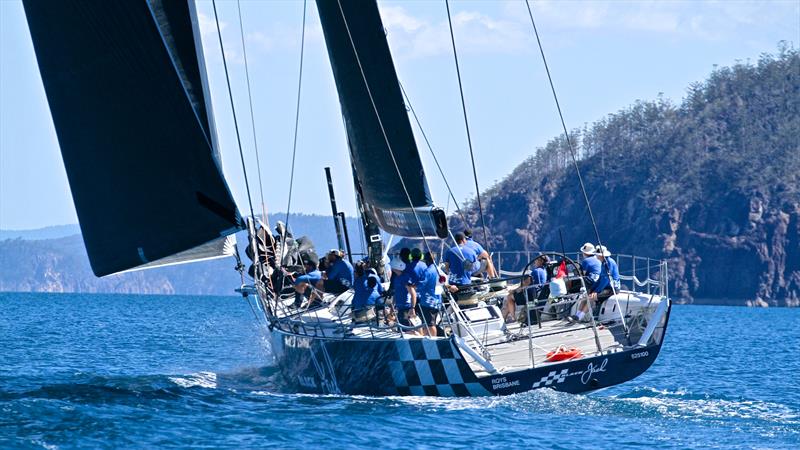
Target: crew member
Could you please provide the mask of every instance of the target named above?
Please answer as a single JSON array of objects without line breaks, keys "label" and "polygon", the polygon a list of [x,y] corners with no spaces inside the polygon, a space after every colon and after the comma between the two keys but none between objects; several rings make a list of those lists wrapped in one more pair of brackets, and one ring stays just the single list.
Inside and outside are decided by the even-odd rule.
[{"label": "crew member", "polygon": [[[411,327],[415,325],[411,322],[416,316],[414,309],[416,302],[416,289],[410,289],[410,279],[412,271],[409,271],[406,264],[397,257],[390,262],[393,274],[392,281],[394,302],[398,323],[406,327]],[[414,330],[408,332],[411,334],[419,334]]]},{"label": "crew member", "polygon": [[465,229],[464,234],[466,238],[466,245],[468,246],[476,253],[478,261],[480,265],[475,272],[475,274],[486,273],[489,278],[497,278],[497,273],[493,264],[491,257],[481,244],[473,240],[472,235],[472,231],[469,229]]},{"label": "crew member", "polygon": [[603,266],[598,280],[589,291],[589,295],[590,299],[602,302],[620,290],[620,278],[617,264],[605,246],[598,246],[596,249],[596,257]]},{"label": "crew member", "polygon": [[477,255],[470,247],[466,245],[466,236],[459,232],[454,235],[456,246],[449,248],[444,254],[443,259],[445,266],[445,270],[449,275],[449,282],[448,289],[452,292],[458,292],[458,285],[466,285],[471,283],[471,275],[474,271],[477,259]]},{"label": "crew member", "polygon": [[343,253],[339,250],[335,249],[329,251],[326,257],[327,263],[327,267],[324,278],[318,288],[325,292],[338,295],[348,290],[353,285],[354,275],[353,268],[349,261],[343,258]]},{"label": "crew member", "polygon": [[534,261],[534,266],[529,275],[524,277],[518,287],[509,292],[504,302],[503,311],[503,316],[507,323],[515,321],[516,306],[522,306],[526,305],[526,300],[531,301],[536,300],[540,289],[547,281],[547,274],[544,267],[550,259],[545,255],[540,255]]},{"label": "crew member", "polygon": [[580,263],[583,276],[587,278],[590,286],[597,282],[600,276],[601,268],[601,262],[595,255],[595,245],[591,243],[587,242],[580,249],[582,256]]},{"label": "crew member", "polygon": [[294,288],[295,290],[295,300],[292,307],[299,308],[307,297],[310,299],[313,292],[313,287],[317,285],[322,279],[322,274],[317,268],[317,264],[310,257],[303,260],[305,272],[304,274],[295,274]]},{"label": "crew member", "polygon": [[353,287],[354,291],[353,297],[351,303],[351,307],[353,311],[354,320],[360,321],[364,321],[374,316],[374,310],[376,302],[383,292],[383,287],[375,270],[367,267],[365,261],[359,261],[354,268],[355,276]]},{"label": "crew member", "polygon": [[423,282],[426,276],[427,264],[422,261],[423,255],[422,251],[418,248],[414,248],[410,250],[409,259],[409,264],[407,264],[407,270],[411,271],[410,281],[416,286]]},{"label": "crew member", "polygon": [[430,252],[426,252],[424,256],[424,262],[427,266],[424,272],[424,279],[418,287],[418,309],[426,327],[425,329],[427,336],[437,336],[437,328],[439,317],[440,308],[442,303],[441,296],[435,291],[440,279],[439,271]]}]

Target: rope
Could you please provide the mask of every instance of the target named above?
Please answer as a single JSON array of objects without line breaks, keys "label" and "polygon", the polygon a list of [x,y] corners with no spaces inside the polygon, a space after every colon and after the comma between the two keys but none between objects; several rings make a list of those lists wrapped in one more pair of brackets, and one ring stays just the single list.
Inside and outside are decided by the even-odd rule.
[{"label": "rope", "polygon": [[423,229],[422,224],[415,209],[409,193],[407,189],[401,172],[393,151],[376,105],[359,56],[350,31],[348,23],[341,4],[341,0],[337,0],[337,2],[348,36],[350,42],[353,49],[361,76],[364,81],[366,90],[377,119],[395,169],[397,173],[402,187],[406,196],[419,229],[425,246],[429,252],[433,253],[428,242]]},{"label": "rope", "polygon": [[253,133],[253,140],[255,152],[260,197],[262,213],[262,217],[268,228],[270,227],[268,217],[266,213],[266,208],[264,198],[262,177],[260,165],[260,159],[258,149],[256,127],[255,129],[254,112],[251,91],[251,84],[249,74],[249,68],[248,64],[242,18],[240,5],[240,1],[237,0],[237,8],[239,21],[243,55],[247,86],[247,93],[248,97],[252,131]]},{"label": "rope", "polygon": [[[303,1],[303,13],[301,37],[300,59],[296,101],[296,109],[293,142],[292,157],[288,198],[286,213],[285,228],[282,238],[281,268],[286,247],[286,238],[289,228],[289,220],[291,207],[295,169],[297,143],[299,124],[299,118],[304,57],[304,49],[307,9],[307,0]],[[305,267],[303,264],[303,269],[305,273]]]},{"label": "rope", "polygon": [[476,196],[481,222],[484,240],[484,244],[488,246],[488,234],[482,207],[481,199],[472,143],[467,114],[458,60],[457,52],[454,39],[454,34],[449,5],[449,0],[445,0],[450,34],[458,82],[464,120],[470,155],[476,191]]},{"label": "rope", "polygon": [[249,206],[251,216],[255,217],[254,213],[251,194],[248,179],[244,156],[243,153],[239,129],[230,81],[221,33],[221,29],[219,23],[216,5],[216,0],[212,0],[214,15],[221,52],[227,86],[235,129],[237,141],[242,168]]},{"label": "rope", "polygon": [[[525,0],[526,5],[545,69],[554,99],[565,136],[572,161],[575,168],[579,183],[587,208],[588,213],[598,242],[598,246],[602,248],[602,244],[598,228],[593,214],[588,196],[576,158],[574,148],[567,129],[551,75],[532,12],[529,0]],[[611,280],[610,267],[604,257],[603,265],[606,270],[609,280]],[[611,282],[612,293],[616,295],[617,291]],[[623,321],[623,325],[627,332],[627,327],[624,321],[624,317],[621,316]]]},{"label": "rope", "polygon": [[452,198],[458,213],[465,225],[468,223],[451,189],[447,179],[423,128],[418,117],[401,82],[400,84],[401,90],[407,104],[424,139],[437,167],[449,193],[448,206],[449,208],[449,200]]}]

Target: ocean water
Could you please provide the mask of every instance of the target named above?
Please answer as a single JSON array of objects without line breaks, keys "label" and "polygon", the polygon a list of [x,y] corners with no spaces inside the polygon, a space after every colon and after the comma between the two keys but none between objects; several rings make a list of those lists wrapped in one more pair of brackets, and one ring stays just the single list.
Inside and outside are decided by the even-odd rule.
[{"label": "ocean water", "polygon": [[270,363],[269,343],[244,300],[236,297],[209,297],[0,293],[0,448],[271,448],[437,448],[668,448],[800,448],[800,358],[796,353],[800,339],[800,309],[755,309],[709,306],[674,306],[663,351],[649,371],[631,382],[589,395],[573,395],[544,390],[500,398],[461,399],[298,395],[281,391]]}]

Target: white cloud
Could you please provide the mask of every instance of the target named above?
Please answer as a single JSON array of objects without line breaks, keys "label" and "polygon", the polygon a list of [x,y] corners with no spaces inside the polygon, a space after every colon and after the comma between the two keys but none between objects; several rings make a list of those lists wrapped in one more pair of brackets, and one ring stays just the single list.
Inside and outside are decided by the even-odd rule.
[{"label": "white cloud", "polygon": [[[198,12],[199,27],[202,36],[217,35],[217,27],[214,19],[208,15],[202,12]],[[223,21],[220,21],[219,26],[223,32],[227,26],[227,23]]]},{"label": "white cloud", "polygon": [[[518,52],[526,49],[528,36],[524,21],[510,17],[495,17],[474,11],[459,11],[452,16],[453,26],[458,52],[472,53]],[[452,50],[447,20],[436,21],[415,17],[401,6],[385,6],[379,3],[383,22],[388,34],[388,39],[396,57],[401,59],[450,54]]]},{"label": "white cloud", "polygon": [[561,29],[607,29],[617,31],[647,32],[664,34],[682,38],[709,40],[718,40],[734,38],[744,30],[757,26],[768,27],[774,24],[784,23],[787,16],[800,17],[800,2],[793,0],[727,1],[666,1],[646,0],[604,1],[564,1],[543,0],[531,2],[536,19],[552,28]]}]

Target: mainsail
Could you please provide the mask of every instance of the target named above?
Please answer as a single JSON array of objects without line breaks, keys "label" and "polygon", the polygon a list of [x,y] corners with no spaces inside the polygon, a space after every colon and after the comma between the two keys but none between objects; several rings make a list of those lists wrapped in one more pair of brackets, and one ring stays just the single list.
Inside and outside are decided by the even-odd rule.
[{"label": "mainsail", "polygon": [[96,0],[65,0],[54,2],[23,0],[25,12],[90,262],[95,275],[101,276],[145,265],[151,266],[206,259],[233,251],[227,236],[241,229],[242,220],[222,173],[217,150],[198,29],[191,1],[135,0],[118,1]]},{"label": "mainsail", "polygon": [[319,14],[344,118],[356,184],[365,213],[383,229],[395,235],[410,237],[431,236],[447,237],[447,225],[444,211],[433,204],[389,49],[377,4],[374,0],[316,0]]}]

